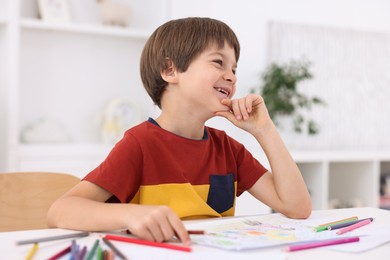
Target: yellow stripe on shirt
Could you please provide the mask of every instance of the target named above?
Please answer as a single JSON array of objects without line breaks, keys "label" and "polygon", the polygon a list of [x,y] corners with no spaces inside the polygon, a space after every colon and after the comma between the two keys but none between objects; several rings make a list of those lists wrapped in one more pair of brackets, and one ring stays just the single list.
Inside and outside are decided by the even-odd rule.
[{"label": "yellow stripe on shirt", "polygon": [[[141,186],[135,197],[132,199],[130,203],[135,203],[145,205],[168,205],[181,219],[187,219],[211,217],[232,216],[234,215],[235,205],[235,200],[233,207],[220,214],[217,212],[207,204],[207,200],[209,189],[209,185],[192,185],[188,183],[179,184],[175,183],[176,184],[165,184]],[[234,182],[236,192],[236,181],[235,184]]]}]

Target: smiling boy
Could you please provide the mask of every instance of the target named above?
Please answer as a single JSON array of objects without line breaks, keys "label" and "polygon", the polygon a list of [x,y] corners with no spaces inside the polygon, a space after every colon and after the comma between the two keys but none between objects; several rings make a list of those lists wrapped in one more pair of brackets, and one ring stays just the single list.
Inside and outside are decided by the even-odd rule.
[{"label": "smiling boy", "polygon": [[[236,70],[240,52],[240,46],[235,34],[225,23],[211,18],[184,18],[170,21],[157,28],[146,43],[141,58],[141,76],[146,90],[161,112],[157,118],[148,120],[128,130],[103,162],[71,190],[53,204],[48,213],[49,226],[91,231],[126,229],[139,238],[157,241],[166,241],[176,235],[186,244],[191,243],[181,219],[228,216],[234,215],[235,198],[245,191],[275,210],[293,218],[307,218],[311,212],[311,200],[301,174],[282,141],[261,97],[253,94],[233,100],[236,89]],[[236,126],[253,135],[268,158],[273,173],[266,169],[239,143],[222,131],[205,126],[206,121],[215,116],[224,117]]]}]

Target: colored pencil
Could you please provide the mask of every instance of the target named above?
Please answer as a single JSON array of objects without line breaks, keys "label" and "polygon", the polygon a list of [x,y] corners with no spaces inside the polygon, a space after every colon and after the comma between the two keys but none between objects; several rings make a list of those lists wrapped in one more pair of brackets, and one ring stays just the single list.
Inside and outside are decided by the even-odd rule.
[{"label": "colored pencil", "polygon": [[79,253],[79,247],[74,239],[73,241],[72,239],[71,246],[71,259],[76,260],[77,260]]},{"label": "colored pencil", "polygon": [[105,251],[107,254],[107,260],[114,260],[114,252],[111,250],[105,250]]},{"label": "colored pencil", "polygon": [[115,255],[113,251],[108,249],[106,250],[104,250],[103,253],[103,259],[106,260],[114,260],[114,255]]},{"label": "colored pencil", "polygon": [[188,234],[197,235],[203,235],[207,233],[203,230],[188,230]]},{"label": "colored pencil", "polygon": [[85,246],[83,246],[83,247],[79,254],[78,255],[78,259],[76,260],[83,260],[85,255],[87,251],[87,247]]},{"label": "colored pencil", "polygon": [[88,254],[86,258],[88,260],[92,260],[92,259],[99,244],[99,239],[95,239],[97,240],[95,241],[91,250]]},{"label": "colored pencil", "polygon": [[345,233],[356,229],[363,226],[371,223],[372,222],[371,219],[367,219],[363,221],[357,223],[341,229],[340,230],[335,233],[339,235],[340,235]]},{"label": "colored pencil", "polygon": [[42,238],[38,238],[26,240],[19,241],[18,240],[17,245],[23,245],[28,244],[45,242],[50,241],[66,239],[71,238],[81,237],[85,237],[89,235],[89,232],[78,232],[80,233],[75,233],[63,235],[47,237]]},{"label": "colored pencil", "polygon": [[[193,235],[202,235],[206,234],[206,231],[202,230],[187,230],[188,234]],[[127,230],[126,231],[127,234],[131,234],[131,232]],[[175,232],[175,236],[178,237],[178,236]]]},{"label": "colored pencil", "polygon": [[101,246],[100,245],[97,249],[97,255],[96,259],[99,260],[103,260],[103,251]]},{"label": "colored pencil", "polygon": [[355,221],[339,224],[328,226],[328,230],[333,230],[343,228],[360,222],[364,221],[368,219],[372,221],[373,221],[373,218],[368,218],[364,219],[356,220]]},{"label": "colored pencil", "polygon": [[117,236],[109,234],[105,236],[106,239],[111,240],[121,241],[123,242],[139,244],[149,246],[151,246],[163,248],[177,250],[188,252],[189,252],[193,251],[191,247],[176,245],[171,244],[167,243],[156,242],[128,237],[121,236]]},{"label": "colored pencil", "polygon": [[50,260],[55,260],[70,252],[71,250],[71,246],[69,246],[65,248],[59,252],[47,259]]},{"label": "colored pencil", "polygon": [[319,226],[315,228],[315,231],[318,232],[328,230],[328,228],[329,226],[338,224],[347,223],[353,221],[358,220],[358,218],[357,216],[353,216],[353,217],[348,218],[331,222],[319,225]]},{"label": "colored pencil", "polygon": [[39,245],[38,243],[34,243],[33,247],[31,249],[28,253],[28,254],[25,259],[27,260],[31,260],[38,249],[38,245]]},{"label": "colored pencil", "polygon": [[340,238],[325,240],[305,243],[301,243],[296,245],[292,245],[285,248],[284,250],[287,251],[291,252],[296,251],[310,249],[320,247],[335,245],[347,243],[357,242],[360,240],[359,237],[350,237],[348,238]]},{"label": "colored pencil", "polygon": [[105,244],[107,244],[107,245],[119,258],[124,260],[128,258],[120,251],[119,250],[118,248],[114,246],[114,244],[110,242],[110,241],[103,237],[102,239]]}]

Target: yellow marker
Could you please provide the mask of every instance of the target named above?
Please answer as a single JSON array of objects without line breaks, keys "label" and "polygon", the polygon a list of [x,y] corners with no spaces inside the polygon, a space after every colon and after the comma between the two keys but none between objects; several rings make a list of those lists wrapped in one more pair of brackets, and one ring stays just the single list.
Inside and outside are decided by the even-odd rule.
[{"label": "yellow marker", "polygon": [[31,249],[25,259],[27,260],[31,260],[36,252],[38,248],[38,243],[34,243],[33,247]]}]

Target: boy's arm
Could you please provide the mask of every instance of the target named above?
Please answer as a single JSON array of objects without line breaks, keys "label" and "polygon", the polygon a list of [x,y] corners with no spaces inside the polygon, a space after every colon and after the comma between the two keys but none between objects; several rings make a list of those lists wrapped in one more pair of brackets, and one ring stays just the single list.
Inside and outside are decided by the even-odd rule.
[{"label": "boy's arm", "polygon": [[293,218],[307,218],[311,213],[312,208],[311,199],[306,186],[299,169],[294,161],[291,157],[280,136],[275,126],[272,124],[269,129],[264,130],[264,132],[255,136],[256,140],[260,143],[267,157],[273,173],[268,172],[261,177],[248,191],[258,199],[275,210],[282,213],[287,216]]},{"label": "boy's arm", "polygon": [[50,227],[55,227],[87,231],[129,230],[134,235],[141,238],[160,242],[171,239],[177,234],[178,238],[186,244],[190,243],[190,238],[182,222],[172,210],[165,206],[151,206],[123,203],[104,203],[112,194],[100,187],[88,181],[82,181],[63,196],[53,203],[48,212],[48,223]]},{"label": "boy's arm", "polygon": [[251,94],[243,98],[234,100],[226,99],[222,100],[222,103],[230,108],[231,112],[217,112],[216,115],[225,117],[235,125],[240,128],[252,134],[260,144],[266,155],[272,169],[272,173],[268,172],[261,177],[249,190],[251,194],[275,210],[293,218],[306,218],[310,215],[312,208],[310,196],[299,169],[289,153],[280,136],[276,127],[270,118],[263,100],[260,96]]}]

